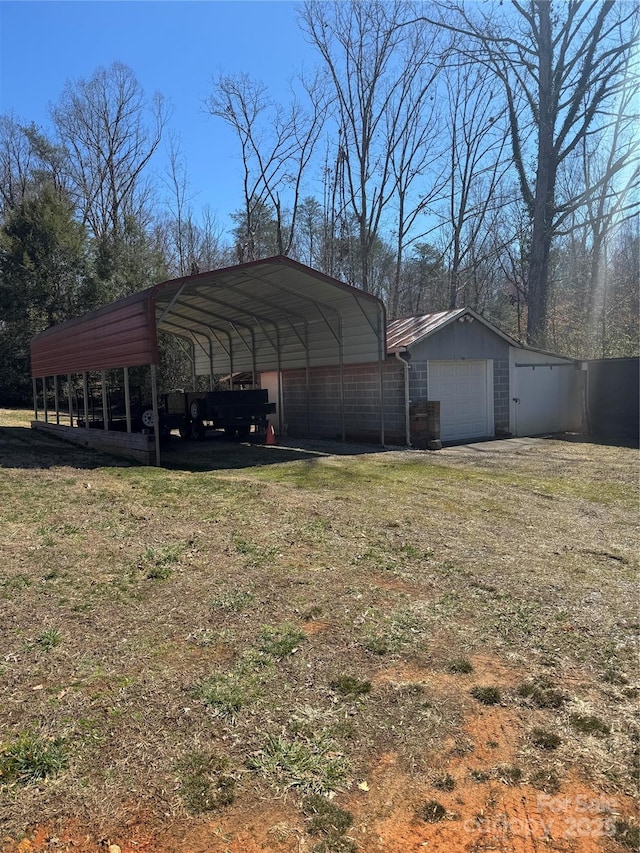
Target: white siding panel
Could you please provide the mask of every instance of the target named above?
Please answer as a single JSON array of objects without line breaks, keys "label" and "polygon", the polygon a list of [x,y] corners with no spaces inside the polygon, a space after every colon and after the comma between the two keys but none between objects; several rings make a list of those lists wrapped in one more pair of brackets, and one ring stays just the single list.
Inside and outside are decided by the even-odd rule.
[{"label": "white siding panel", "polygon": [[582,403],[580,379],[580,372],[573,361],[533,351],[512,349],[510,360],[511,384],[512,391],[511,412],[512,432],[518,436],[530,436],[568,431],[579,431],[582,427]]}]

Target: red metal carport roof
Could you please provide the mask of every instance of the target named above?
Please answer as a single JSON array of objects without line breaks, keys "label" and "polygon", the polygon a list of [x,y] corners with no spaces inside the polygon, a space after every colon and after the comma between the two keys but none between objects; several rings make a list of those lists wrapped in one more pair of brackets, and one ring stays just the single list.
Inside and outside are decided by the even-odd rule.
[{"label": "red metal carport roof", "polygon": [[146,290],[64,323],[50,328],[33,338],[31,344],[31,372],[33,377],[40,377],[157,363],[158,352],[152,291]]},{"label": "red metal carport roof", "polygon": [[32,377],[40,377],[158,363],[157,330],[168,332],[189,340],[194,346],[197,373],[283,369],[309,366],[371,362],[385,358],[385,315],[382,301],[286,257],[279,256],[168,281],[47,330],[34,338],[31,343]]}]

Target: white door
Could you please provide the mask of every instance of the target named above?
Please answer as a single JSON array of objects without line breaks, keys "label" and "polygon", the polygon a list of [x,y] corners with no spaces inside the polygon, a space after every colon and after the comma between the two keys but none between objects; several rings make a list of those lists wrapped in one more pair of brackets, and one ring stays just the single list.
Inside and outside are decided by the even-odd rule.
[{"label": "white door", "polygon": [[560,392],[559,383],[562,377],[560,369],[553,370],[547,366],[515,366],[515,384],[514,389],[516,406],[514,431],[517,436],[538,435],[560,431]]},{"label": "white door", "polygon": [[268,399],[270,403],[276,403],[276,412],[267,416],[268,422],[273,426],[276,433],[281,434],[280,412],[279,391],[280,387],[278,373],[277,371],[270,371],[260,373],[260,388],[268,390]]},{"label": "white door", "polygon": [[440,400],[440,417],[441,437],[442,441],[461,441],[474,438],[485,438],[493,435],[494,428],[493,407],[493,362],[486,360],[458,360],[454,361],[428,361],[428,400]]},{"label": "white door", "polygon": [[548,362],[539,364],[515,364],[513,371],[514,406],[513,431],[518,436],[531,436],[580,429],[581,419],[580,398],[578,394],[577,378],[579,374],[573,364],[565,363],[552,364]]}]

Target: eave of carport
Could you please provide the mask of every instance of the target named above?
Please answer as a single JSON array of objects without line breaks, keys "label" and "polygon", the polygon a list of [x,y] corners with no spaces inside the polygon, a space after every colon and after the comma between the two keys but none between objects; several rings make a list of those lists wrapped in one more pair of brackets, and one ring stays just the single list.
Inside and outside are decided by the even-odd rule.
[{"label": "eave of carport", "polygon": [[31,342],[31,375],[35,378],[72,373],[77,373],[158,363],[158,352],[154,308],[151,291],[146,290],[112,303],[94,311],[48,329],[33,338]]},{"label": "eave of carport", "polygon": [[279,256],[165,282],[47,331],[32,340],[32,374],[33,378],[158,363],[157,330],[169,332],[194,344],[194,372],[203,375],[244,370],[252,372],[304,368],[308,373],[312,366],[339,365],[341,380],[341,400],[344,408],[343,365],[376,361],[380,363],[381,443],[384,443],[384,427],[382,366],[385,356],[385,311],[381,300],[289,259]]},{"label": "eave of carport", "polygon": [[[376,298],[285,257],[275,257],[179,279],[156,286],[154,295],[158,330],[170,332],[201,344],[197,354],[197,373],[209,374],[212,356],[218,372],[256,369],[260,371],[338,364],[341,356],[345,364],[378,361],[385,353],[385,317],[383,304]],[[348,325],[348,335],[343,334]]]}]

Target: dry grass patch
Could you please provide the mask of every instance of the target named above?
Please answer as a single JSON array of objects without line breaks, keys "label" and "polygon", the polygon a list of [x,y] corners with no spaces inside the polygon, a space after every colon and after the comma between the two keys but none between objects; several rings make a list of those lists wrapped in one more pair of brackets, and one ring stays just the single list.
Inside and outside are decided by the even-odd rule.
[{"label": "dry grass patch", "polygon": [[[0,412],[0,594],[2,754],[8,763],[25,733],[43,733],[42,756],[56,742],[65,752],[45,785],[4,772],[0,785],[7,834],[17,840],[27,827],[75,817],[90,835],[114,838],[131,817],[132,802],[176,837],[145,853],[184,852],[176,839],[189,828],[211,833],[209,812],[231,837],[249,810],[287,801],[291,839],[308,835],[315,809],[304,797],[337,795],[354,820],[346,835],[331,829],[305,840],[308,849],[333,842],[372,850],[373,838],[394,836],[372,804],[392,802],[397,819],[406,820],[406,838],[426,841],[471,816],[454,800],[458,796],[485,796],[491,784],[546,792],[567,790],[570,777],[588,779],[592,789],[621,797],[633,790],[638,753],[635,579],[637,568],[637,453],[629,449],[552,440],[493,453],[458,447],[435,454],[396,451],[331,455],[319,445],[249,449],[256,467],[241,464],[242,447],[226,460],[206,441],[187,467],[159,470],[131,465],[54,441],[25,429],[30,415]],[[420,807],[432,799],[436,793],[447,813],[444,821],[415,820]],[[469,694],[474,685],[499,690],[499,705],[485,705]],[[598,718],[609,732],[581,731],[575,715]],[[406,780],[406,791],[427,780],[409,803],[393,785],[394,773]],[[633,837],[634,820],[623,809],[620,839]],[[215,853],[226,848],[211,834],[199,847]],[[229,849],[253,849],[246,830],[241,841],[224,842]],[[395,755],[396,771],[379,763],[387,755]],[[485,776],[472,782],[469,770]]]}]

